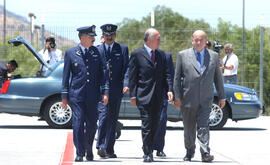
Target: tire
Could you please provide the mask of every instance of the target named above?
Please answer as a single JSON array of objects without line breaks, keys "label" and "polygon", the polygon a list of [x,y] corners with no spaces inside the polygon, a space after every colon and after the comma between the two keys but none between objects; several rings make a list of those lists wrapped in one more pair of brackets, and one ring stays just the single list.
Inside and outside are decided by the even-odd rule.
[{"label": "tire", "polygon": [[54,97],[46,102],[45,106],[44,113],[43,117],[50,127],[55,128],[71,128],[72,124],[72,110],[69,104],[67,107],[67,110],[63,110],[61,106],[62,102],[60,98],[56,97]]},{"label": "tire", "polygon": [[219,129],[223,128],[223,127],[226,123],[229,117],[229,112],[227,108],[227,106],[226,106],[222,109],[219,107],[216,101],[215,100],[212,104],[211,111],[209,117],[209,123],[210,129]]}]

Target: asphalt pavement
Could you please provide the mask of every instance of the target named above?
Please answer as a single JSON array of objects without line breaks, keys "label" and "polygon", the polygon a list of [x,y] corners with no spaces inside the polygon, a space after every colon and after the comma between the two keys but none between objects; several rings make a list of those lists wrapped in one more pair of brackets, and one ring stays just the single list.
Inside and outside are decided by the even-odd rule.
[{"label": "asphalt pavement", "polygon": [[[85,161],[80,163],[74,162],[75,152],[72,141],[72,129],[52,129],[43,121],[37,121],[38,117],[26,117],[18,115],[12,115],[0,113],[0,165],[83,165],[87,164],[96,165],[106,164],[111,165],[125,164],[129,165],[136,164],[150,164],[142,162],[143,153],[141,148],[142,144],[140,128],[140,120],[133,121],[129,120],[120,120],[124,125],[121,136],[116,142],[115,147],[115,152],[119,158],[113,159],[101,159],[96,153],[96,149],[93,147],[94,157],[94,161],[89,162]],[[270,161],[270,117],[261,116],[260,118],[236,122],[229,120],[223,130],[212,130],[210,133],[210,144],[211,152],[215,157],[214,161],[210,164],[223,165],[268,165]],[[185,152],[183,136],[183,127],[182,122],[168,122],[165,147],[164,151],[168,156],[164,159],[154,157],[155,162],[150,163],[157,165],[178,164],[182,165],[191,164],[202,164],[199,149],[198,142],[195,155],[191,162],[184,162],[183,159]],[[155,157],[156,152],[153,153]]]}]

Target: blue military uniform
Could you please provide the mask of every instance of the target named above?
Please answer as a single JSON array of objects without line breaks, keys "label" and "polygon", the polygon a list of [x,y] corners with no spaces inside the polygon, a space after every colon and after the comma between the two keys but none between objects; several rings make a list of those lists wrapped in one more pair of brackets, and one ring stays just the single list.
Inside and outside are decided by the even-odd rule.
[{"label": "blue military uniform", "polygon": [[[106,87],[105,62],[100,55],[99,51],[96,47],[92,46],[86,49],[80,44],[77,46],[69,49],[65,52],[64,65],[62,84],[62,98],[68,98],[70,103],[72,107],[72,115],[73,137],[74,144],[76,148],[76,152],[77,156],[84,156],[86,151],[92,152],[92,146],[95,134],[96,133],[98,113],[97,107],[99,99],[101,94],[108,93],[108,89]],[[95,36],[95,27],[94,25],[90,27],[86,27],[78,28],[79,33],[85,33],[91,36]],[[101,92],[100,87],[102,87],[102,91]]]},{"label": "blue military uniform", "polygon": [[[123,94],[122,89],[123,91],[123,85],[127,87],[127,84],[124,84],[124,80],[127,75],[128,66],[129,60],[128,51],[128,47],[122,44],[117,43],[113,41],[113,44],[109,46],[105,42],[97,48],[100,53],[106,60],[106,65],[107,71],[109,75],[109,100],[106,106],[101,102],[99,102],[98,111],[99,109],[99,118],[98,133],[98,137],[96,147],[100,156],[105,157],[105,153],[108,155],[113,155],[117,156],[114,153],[115,135],[116,125],[118,118],[121,101]],[[103,34],[111,35],[116,32],[117,26],[111,24],[107,24],[100,27],[102,28]],[[101,149],[104,153],[99,153]],[[110,46],[110,51],[109,49]]]},{"label": "blue military uniform", "polygon": [[[159,125],[156,132],[154,140],[153,149],[153,150],[157,150],[157,157],[158,156],[163,156],[158,154],[163,154],[158,152],[163,152],[164,154],[163,150],[165,143],[166,126],[167,120],[167,113],[168,99],[167,94],[168,90],[167,88],[164,92],[164,96],[163,105],[162,103],[160,118]],[[165,53],[167,65],[169,69],[171,75],[172,81],[174,78],[174,66],[172,58],[170,53],[166,52]],[[165,156],[167,155],[162,155]]]}]

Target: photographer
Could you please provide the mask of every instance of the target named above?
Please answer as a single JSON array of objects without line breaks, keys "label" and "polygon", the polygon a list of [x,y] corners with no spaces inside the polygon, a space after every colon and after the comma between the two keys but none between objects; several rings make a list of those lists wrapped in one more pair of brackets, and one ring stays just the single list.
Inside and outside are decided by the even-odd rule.
[{"label": "photographer", "polygon": [[[61,60],[62,56],[62,51],[56,48],[55,38],[53,37],[48,37],[47,39],[46,37],[45,44],[45,48],[39,51],[39,54],[42,55],[42,59],[43,58],[45,62],[47,62],[49,66],[51,66],[57,62]],[[44,73],[49,69],[47,68],[42,65],[41,67],[42,75],[44,75]]]},{"label": "photographer", "polygon": [[237,77],[238,61],[238,57],[233,52],[233,45],[229,43],[224,46],[226,55],[222,60],[222,65],[221,67],[224,78],[224,83],[235,84],[237,84]]}]

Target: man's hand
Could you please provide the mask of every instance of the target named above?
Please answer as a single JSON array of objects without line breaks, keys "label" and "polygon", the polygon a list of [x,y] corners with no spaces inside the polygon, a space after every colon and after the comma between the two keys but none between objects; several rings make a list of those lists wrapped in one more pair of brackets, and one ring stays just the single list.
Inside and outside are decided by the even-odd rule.
[{"label": "man's hand", "polygon": [[68,109],[67,108],[68,100],[69,99],[65,98],[63,99],[62,100],[62,105],[61,105],[64,110]]},{"label": "man's hand", "polygon": [[131,98],[130,101],[131,105],[136,106],[136,98]]},{"label": "man's hand", "polygon": [[226,104],[226,100],[224,99],[221,100],[220,99],[218,104],[220,108],[224,108],[225,104]]},{"label": "man's hand", "polygon": [[173,102],[173,97],[174,97],[172,92],[168,92],[167,94],[168,98],[168,102]]},{"label": "man's hand", "polygon": [[178,100],[174,100],[174,104],[176,108],[180,108],[182,103],[181,100],[177,99]]},{"label": "man's hand", "polygon": [[128,87],[124,87],[123,90],[123,92],[124,94],[129,93],[129,88]]},{"label": "man's hand", "polygon": [[109,98],[108,94],[104,94],[102,97],[103,104],[106,105],[108,104],[108,100]]}]

